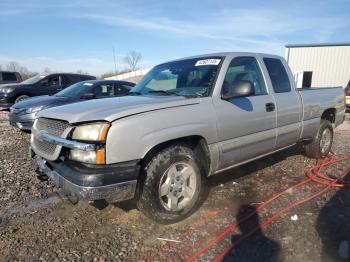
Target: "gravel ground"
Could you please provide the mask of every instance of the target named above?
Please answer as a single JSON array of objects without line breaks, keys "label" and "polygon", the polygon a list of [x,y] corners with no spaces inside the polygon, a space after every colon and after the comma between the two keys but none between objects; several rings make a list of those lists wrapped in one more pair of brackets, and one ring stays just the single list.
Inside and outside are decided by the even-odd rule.
[{"label": "gravel ground", "polygon": [[[146,218],[136,209],[133,200],[113,205],[102,202],[91,204],[82,202],[74,206],[58,197],[57,190],[48,182],[41,182],[36,178],[35,169],[27,154],[30,135],[16,130],[6,123],[7,114],[0,113],[0,261],[28,260],[61,261],[81,260],[106,261],[182,261],[189,257],[239,218],[252,211],[265,199],[305,179],[305,170],[316,161],[303,157],[301,147],[295,147],[232,170],[209,179],[206,184],[206,196],[200,209],[189,218],[177,224],[166,226],[158,225]],[[331,191],[313,200],[290,211],[269,226],[240,244],[235,251],[226,256],[225,261],[349,261],[350,225],[350,195],[347,189]],[[289,203],[299,200],[320,189],[313,184],[296,190],[262,210],[247,223],[239,225],[238,230],[226,234],[224,238],[198,258],[198,261],[209,261],[249,232],[270,215]],[[333,149],[337,157],[350,155],[350,123],[348,119],[342,126],[337,129]],[[350,167],[350,162],[329,167],[327,172],[335,174]],[[177,241],[159,240],[160,238]]]}]

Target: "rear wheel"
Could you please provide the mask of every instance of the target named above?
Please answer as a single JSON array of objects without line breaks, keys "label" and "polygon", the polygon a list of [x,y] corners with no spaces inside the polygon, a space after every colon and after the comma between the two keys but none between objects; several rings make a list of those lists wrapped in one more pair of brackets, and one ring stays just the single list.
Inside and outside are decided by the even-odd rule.
[{"label": "rear wheel", "polygon": [[311,142],[311,143],[305,145],[305,154],[310,157],[312,158],[316,158],[318,159],[326,157],[329,153],[331,149],[333,141],[333,137],[334,133],[333,131],[333,127],[330,121],[326,120],[321,120],[321,124],[318,132]]},{"label": "rear wheel", "polygon": [[144,174],[145,176],[138,201],[138,208],[148,217],[160,223],[167,224],[176,222],[185,218],[191,214],[199,205],[199,201],[201,189],[202,177],[198,159],[191,148],[183,144],[175,144],[159,152],[145,165]]},{"label": "rear wheel", "polygon": [[31,96],[24,95],[20,95],[22,96],[18,96],[15,100],[15,103],[17,103],[24,100],[29,98]]}]

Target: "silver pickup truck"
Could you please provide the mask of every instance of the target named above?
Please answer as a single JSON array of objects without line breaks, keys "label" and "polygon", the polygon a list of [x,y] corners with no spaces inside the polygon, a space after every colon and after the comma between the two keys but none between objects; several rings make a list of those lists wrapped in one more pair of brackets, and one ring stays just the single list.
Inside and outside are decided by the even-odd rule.
[{"label": "silver pickup truck", "polygon": [[31,154],[36,160],[41,173],[49,177],[70,199],[103,200],[113,202],[136,198],[140,210],[149,217],[161,223],[173,223],[186,217],[196,210],[203,189],[202,182],[205,178],[300,143],[304,143],[306,156],[317,158],[324,158],[331,149],[333,138],[333,128],[341,124],[345,116],[345,100],[342,88],[296,90],[290,69],[282,57],[265,54],[232,52],[197,56],[164,63],[156,66],[133,88],[129,96],[82,102],[58,107],[42,111],[34,123],[31,140]]}]

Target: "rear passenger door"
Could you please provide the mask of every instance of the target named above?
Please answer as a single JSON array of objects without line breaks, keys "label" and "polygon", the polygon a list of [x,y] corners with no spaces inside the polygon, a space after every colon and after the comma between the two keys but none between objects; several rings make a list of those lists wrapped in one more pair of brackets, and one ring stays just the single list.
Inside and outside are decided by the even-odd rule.
[{"label": "rear passenger door", "polygon": [[240,81],[250,81],[254,87],[254,94],[244,97],[232,98],[228,100],[219,100],[215,107],[217,112],[218,124],[218,136],[220,140],[219,146],[221,152],[219,169],[227,168],[244,161],[273,150],[275,145],[276,137],[275,129],[276,125],[276,112],[274,108],[274,100],[273,95],[269,93],[261,71],[260,62],[255,57],[249,56],[242,56],[233,58],[227,70],[222,89],[222,93],[228,88],[233,87]]},{"label": "rear passenger door", "polygon": [[301,129],[301,117],[302,111],[300,95],[299,94],[292,83],[293,79],[290,73],[286,69],[288,66],[285,61],[275,57],[265,57],[263,59],[265,66],[269,76],[269,80],[272,86],[276,103],[277,115],[277,132],[276,149],[285,147],[298,141]]}]

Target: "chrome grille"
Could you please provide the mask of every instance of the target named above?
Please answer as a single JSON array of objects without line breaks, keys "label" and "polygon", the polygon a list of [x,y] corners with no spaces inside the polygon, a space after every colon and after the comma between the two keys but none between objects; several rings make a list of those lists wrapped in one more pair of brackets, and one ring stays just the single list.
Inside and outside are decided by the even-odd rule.
[{"label": "chrome grille", "polygon": [[40,141],[40,140],[34,137],[33,141],[35,148],[41,152],[45,153],[47,155],[53,155],[55,152],[57,145],[49,142],[44,141]]},{"label": "chrome grille", "polygon": [[50,134],[58,136],[62,136],[62,135],[67,128],[69,128],[69,126],[68,122],[64,121],[51,119],[43,118],[39,118],[36,124],[36,129],[39,130],[44,130]]},{"label": "chrome grille", "polygon": [[66,138],[72,129],[68,122],[60,120],[44,118],[39,118],[34,125],[32,132],[33,134],[31,145],[36,154],[37,154],[48,160],[54,161],[59,157],[62,147],[62,146],[52,143],[45,141],[40,140],[36,135],[37,132],[44,131],[52,135],[58,136],[64,138]]}]

